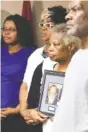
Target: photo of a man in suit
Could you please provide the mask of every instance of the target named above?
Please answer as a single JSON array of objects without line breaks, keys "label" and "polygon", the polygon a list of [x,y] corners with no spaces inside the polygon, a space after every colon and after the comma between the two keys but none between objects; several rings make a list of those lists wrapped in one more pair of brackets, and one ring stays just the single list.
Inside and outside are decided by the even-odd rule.
[{"label": "photo of a man in suit", "polygon": [[[58,102],[60,98],[62,85],[60,83],[59,87],[60,85],[59,89],[58,86],[54,84],[52,84],[48,86],[47,94],[46,99],[46,104],[57,105]],[[60,89],[60,87],[61,87],[61,88]]]}]

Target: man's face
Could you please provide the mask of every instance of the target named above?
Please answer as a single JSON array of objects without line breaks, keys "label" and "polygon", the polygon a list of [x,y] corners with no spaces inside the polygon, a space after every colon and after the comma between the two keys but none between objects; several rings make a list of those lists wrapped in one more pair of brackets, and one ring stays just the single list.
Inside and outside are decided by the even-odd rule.
[{"label": "man's face", "polygon": [[87,1],[85,5],[85,3],[83,0],[82,2],[79,0],[74,0],[74,1],[70,3],[68,13],[66,17],[67,21],[67,30],[68,28],[67,32],[68,34],[75,35],[81,37],[87,34],[88,32],[88,14],[87,9],[86,11],[87,6],[85,6],[87,3],[88,5],[88,3]]}]

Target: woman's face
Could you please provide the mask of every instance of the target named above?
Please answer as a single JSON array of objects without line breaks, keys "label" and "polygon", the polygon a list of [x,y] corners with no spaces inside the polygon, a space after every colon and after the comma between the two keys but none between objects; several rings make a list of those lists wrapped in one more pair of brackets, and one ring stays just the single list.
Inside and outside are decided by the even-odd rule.
[{"label": "woman's face", "polygon": [[51,34],[51,28],[55,26],[55,25],[48,16],[48,14],[46,12],[44,15],[43,13],[43,18],[42,16],[39,24],[40,32],[40,33],[42,40],[46,41],[44,42],[49,41]]},{"label": "woman's face", "polygon": [[69,57],[69,52],[68,48],[65,44],[63,40],[62,42],[63,34],[64,33],[58,33],[60,34],[56,33],[52,33],[52,35],[50,39],[50,43],[48,49],[48,55],[51,59],[51,60],[59,62],[64,61],[66,61]]},{"label": "woman's face", "polygon": [[9,20],[5,21],[5,22],[3,26],[2,36],[5,43],[7,44],[11,44],[15,42],[16,40],[17,42],[17,30],[15,25],[13,21],[12,20]]}]

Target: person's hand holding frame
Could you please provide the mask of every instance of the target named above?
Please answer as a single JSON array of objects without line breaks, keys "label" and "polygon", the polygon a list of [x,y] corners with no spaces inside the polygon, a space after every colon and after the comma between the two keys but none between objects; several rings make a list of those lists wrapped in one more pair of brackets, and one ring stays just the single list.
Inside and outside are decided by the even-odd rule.
[{"label": "person's hand holding frame", "polygon": [[39,104],[39,108],[38,108],[40,112],[41,112],[49,116],[53,116],[55,114],[56,108],[61,97],[62,91],[64,80],[65,73],[64,72],[60,72],[45,70],[42,83],[41,87],[41,91]]}]

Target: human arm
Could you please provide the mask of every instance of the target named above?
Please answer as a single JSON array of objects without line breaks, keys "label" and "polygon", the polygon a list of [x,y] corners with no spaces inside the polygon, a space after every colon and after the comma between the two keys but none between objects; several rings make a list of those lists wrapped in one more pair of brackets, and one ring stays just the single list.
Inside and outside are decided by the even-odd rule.
[{"label": "human arm", "polygon": [[20,106],[20,112],[22,116],[24,111],[26,108],[27,110],[27,99],[28,93],[27,84],[26,83],[22,83],[21,87],[20,88],[19,96]]},{"label": "human arm", "polygon": [[45,121],[47,116],[46,116],[43,114],[37,111],[37,109],[28,109],[27,106],[28,106],[27,103],[27,95],[28,97],[27,87],[26,83],[24,83],[21,85],[19,98],[20,102],[20,112],[22,116],[26,122],[27,124],[34,123],[44,122]]},{"label": "human arm", "polygon": [[29,109],[26,107],[28,106],[27,101],[28,91],[27,84],[26,83],[22,83],[22,84],[20,88],[19,96],[20,106],[20,113],[22,117],[23,117],[25,121],[30,121],[31,124],[32,122],[32,121],[29,114]]},{"label": "human arm", "polygon": [[29,117],[24,117],[25,120],[27,124],[33,123],[34,124],[42,123],[46,121],[48,117],[42,113],[40,112],[35,108],[31,109],[28,109],[29,113]]},{"label": "human arm", "polygon": [[6,117],[11,114],[16,114],[20,112],[20,105],[18,104],[17,106],[13,108],[14,107],[11,107],[1,108],[1,112],[0,110],[1,113],[0,116],[2,117]]},{"label": "human arm", "polygon": [[[29,57],[27,66],[23,81],[24,84],[25,82],[26,86],[27,94],[25,100],[25,103],[27,103],[27,100],[28,92],[30,92],[30,89],[32,77],[34,72],[36,68],[41,62],[42,60],[43,62],[43,59],[40,52],[37,52],[37,54],[34,54],[30,57]],[[22,108],[23,107],[24,107],[24,104],[23,106],[21,104],[22,107],[21,106],[21,112],[21,113],[25,113],[23,114],[22,114],[25,120],[24,114],[26,117],[26,114],[28,114],[27,117],[28,119],[29,113],[33,113],[33,112],[37,113],[39,112],[34,109],[34,111],[32,112],[30,112],[30,109],[28,109]],[[21,100],[20,99],[21,103],[24,101],[23,97],[24,98],[23,94],[22,97],[23,101]],[[32,64],[33,60],[35,62],[34,65]],[[38,60],[36,59],[38,56]],[[22,93],[24,94],[25,92]],[[32,108],[31,111],[33,110]],[[24,86],[23,89],[24,90]],[[21,94],[21,91],[20,92]]]},{"label": "human arm", "polygon": [[20,88],[19,96],[20,106],[20,112],[23,118],[25,117],[23,116],[28,116],[29,114],[28,110],[27,109],[27,105],[28,107],[27,102],[28,93],[30,90],[30,88],[33,74],[36,67],[36,65],[33,65],[32,61],[33,63],[33,59],[35,62],[36,54],[37,50],[35,51],[34,51],[28,59],[26,70],[24,75],[23,82]]},{"label": "human arm", "polygon": [[[39,121],[38,120],[41,121],[42,120],[42,118],[44,118],[43,116],[45,116],[42,113],[40,114],[40,112],[37,111],[36,106],[34,107],[35,109],[30,109],[30,102],[29,105],[28,105],[29,109],[26,109],[23,113],[25,113],[25,116],[26,116],[27,112],[28,114],[27,117],[24,117],[25,120],[28,120],[28,118],[30,118],[31,117],[31,119]],[[34,88],[34,93],[32,92],[31,96],[33,94],[35,94],[35,91],[36,91],[36,85],[33,85],[33,84],[36,84],[37,83],[37,81],[36,82],[32,81],[31,89],[29,89],[29,93],[31,89],[33,89]],[[36,75],[36,76],[33,76],[33,80],[34,80],[34,77],[37,78],[37,74],[35,74],[36,72],[34,72],[34,75]],[[38,89],[39,89],[39,86],[37,86]],[[37,95],[35,95],[35,99]],[[39,79],[39,82],[41,78]],[[24,94],[24,91],[23,94]],[[27,100],[26,101],[27,102]],[[29,116],[31,116],[29,117]],[[43,117],[41,118],[41,117]],[[39,65],[40,66],[40,65]],[[35,71],[36,71],[36,70]],[[29,74],[30,75],[30,74]],[[27,86],[27,85],[26,85]],[[30,94],[29,95],[30,95]],[[23,96],[22,96],[23,97]],[[32,100],[31,101],[32,101]],[[24,116],[24,115],[23,115]],[[35,116],[34,116],[35,115]]]}]

